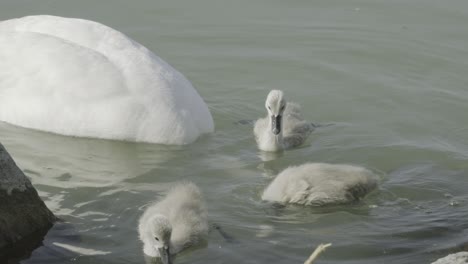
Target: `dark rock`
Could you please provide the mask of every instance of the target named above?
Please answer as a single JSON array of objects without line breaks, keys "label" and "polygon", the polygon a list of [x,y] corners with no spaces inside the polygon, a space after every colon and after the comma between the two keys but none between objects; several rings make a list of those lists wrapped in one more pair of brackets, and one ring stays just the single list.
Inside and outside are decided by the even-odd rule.
[{"label": "dark rock", "polygon": [[13,263],[12,259],[19,259],[27,255],[36,247],[40,245],[43,237],[54,223],[56,218],[40,198],[29,180],[17,166],[2,144],[0,144],[0,263]]}]

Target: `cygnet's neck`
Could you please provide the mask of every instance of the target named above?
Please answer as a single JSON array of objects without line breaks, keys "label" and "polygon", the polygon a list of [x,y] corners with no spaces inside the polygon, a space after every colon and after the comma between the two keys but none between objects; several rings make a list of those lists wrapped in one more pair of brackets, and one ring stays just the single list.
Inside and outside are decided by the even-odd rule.
[{"label": "cygnet's neck", "polygon": [[280,133],[277,135],[274,134],[271,129],[272,125],[272,119],[268,117],[268,124],[267,129],[264,133],[264,134],[260,143],[260,148],[265,151],[278,151],[284,149],[282,130],[282,126],[281,125]]}]

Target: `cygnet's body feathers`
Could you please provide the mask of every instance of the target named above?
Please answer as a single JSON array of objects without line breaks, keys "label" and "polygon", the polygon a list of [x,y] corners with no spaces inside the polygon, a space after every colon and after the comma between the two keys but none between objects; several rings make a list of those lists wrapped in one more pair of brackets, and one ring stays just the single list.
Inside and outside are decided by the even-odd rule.
[{"label": "cygnet's body feathers", "polygon": [[377,180],[375,175],[370,171],[361,167],[349,165],[336,165],[321,163],[308,163],[295,167],[290,167],[281,172],[265,190],[262,196],[263,200],[271,201],[281,203],[293,203],[297,204],[318,206],[332,204],[341,204],[359,200],[371,191],[377,186]]},{"label": "cygnet's body feathers", "polygon": [[179,184],[172,188],[164,199],[149,206],[140,219],[139,226],[140,239],[146,244],[151,244],[153,237],[146,237],[147,227],[151,218],[155,215],[163,215],[168,219],[172,227],[172,233],[170,239],[171,245],[170,249],[171,254],[175,254],[186,248],[199,243],[206,239],[208,232],[208,221],[207,212],[201,192],[195,184],[187,182]]},{"label": "cygnet's body feathers", "polygon": [[309,122],[303,119],[300,110],[300,105],[292,102],[288,102],[285,109],[284,118],[284,124],[283,128],[284,132],[283,138],[284,144],[286,149],[289,148],[297,147],[303,144],[312,132],[314,130],[314,126]]}]

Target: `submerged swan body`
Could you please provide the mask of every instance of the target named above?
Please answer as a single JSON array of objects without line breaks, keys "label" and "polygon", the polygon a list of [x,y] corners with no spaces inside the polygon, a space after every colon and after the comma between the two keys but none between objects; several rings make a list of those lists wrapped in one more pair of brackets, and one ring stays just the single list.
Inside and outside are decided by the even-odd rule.
[{"label": "submerged swan body", "polygon": [[166,264],[172,263],[171,259],[172,255],[176,254],[186,248],[200,243],[206,240],[208,233],[208,229],[207,211],[200,191],[196,185],[192,183],[186,182],[177,185],[170,191],[164,199],[149,206],[139,220],[139,239],[144,243],[143,251],[148,256],[161,258],[162,262]]},{"label": "submerged swan body", "polygon": [[305,141],[314,129],[312,123],[306,121],[302,118],[299,105],[291,102],[286,102],[283,91],[277,90],[272,90],[268,95],[265,104],[268,114],[265,118],[258,119],[255,123],[254,130],[255,138],[259,149],[265,151],[278,151],[299,146],[305,142]]},{"label": "submerged swan body", "polygon": [[290,167],[281,172],[270,184],[264,191],[262,197],[263,200],[285,204],[290,203],[305,205],[319,206],[333,204],[341,204],[359,200],[371,191],[377,186],[377,177],[370,171],[362,167],[347,165],[338,165],[322,163],[308,163],[295,167]]},{"label": "submerged swan body", "polygon": [[193,142],[202,134],[212,132],[214,128],[213,119],[206,104],[188,80],[179,72],[149,50],[120,32],[101,24],[92,21],[52,16],[30,16],[0,22],[0,120],[20,126],[64,135],[167,144],[185,144]]}]

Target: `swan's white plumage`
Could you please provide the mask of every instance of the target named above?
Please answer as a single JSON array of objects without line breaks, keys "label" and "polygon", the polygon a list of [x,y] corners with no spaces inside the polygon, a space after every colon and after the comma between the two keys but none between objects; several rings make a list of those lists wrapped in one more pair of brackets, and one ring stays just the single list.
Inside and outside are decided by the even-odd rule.
[{"label": "swan's white plumage", "polygon": [[31,16],[0,22],[0,120],[20,126],[66,135],[169,144],[184,144],[194,142],[201,134],[212,132],[214,128],[212,117],[207,106],[188,80],[180,73],[147,49],[116,30],[92,21],[51,16]]},{"label": "swan's white plumage", "polygon": [[280,173],[263,192],[262,199],[269,201],[281,203],[293,203],[297,204],[318,206],[330,204],[340,204],[358,200],[374,189],[377,185],[377,178],[372,172],[359,166],[319,163],[307,163],[299,166],[289,167]]},{"label": "swan's white plumage", "polygon": [[179,184],[172,188],[164,199],[149,206],[142,215],[139,221],[139,233],[140,239],[144,244],[144,250],[145,254],[154,257],[159,256],[158,252],[153,249],[154,237],[151,233],[151,219],[156,215],[163,215],[168,221],[172,229],[172,233],[170,237],[170,253],[175,254],[188,247],[204,241],[208,234],[208,219],[207,212],[202,195],[199,189],[195,184],[189,182],[179,183]]},{"label": "swan's white plumage", "polygon": [[[286,102],[283,92],[279,90],[272,90],[267,97],[265,104],[268,114],[266,117],[258,119],[255,123],[254,128],[254,134],[259,149],[265,151],[277,151],[297,147],[303,144],[315,128],[312,123],[308,122],[302,117],[300,105],[293,102]],[[271,126],[271,114],[275,115],[279,114],[282,115],[282,129],[278,135],[273,134]],[[279,110],[281,105],[286,105],[283,111]]]}]

